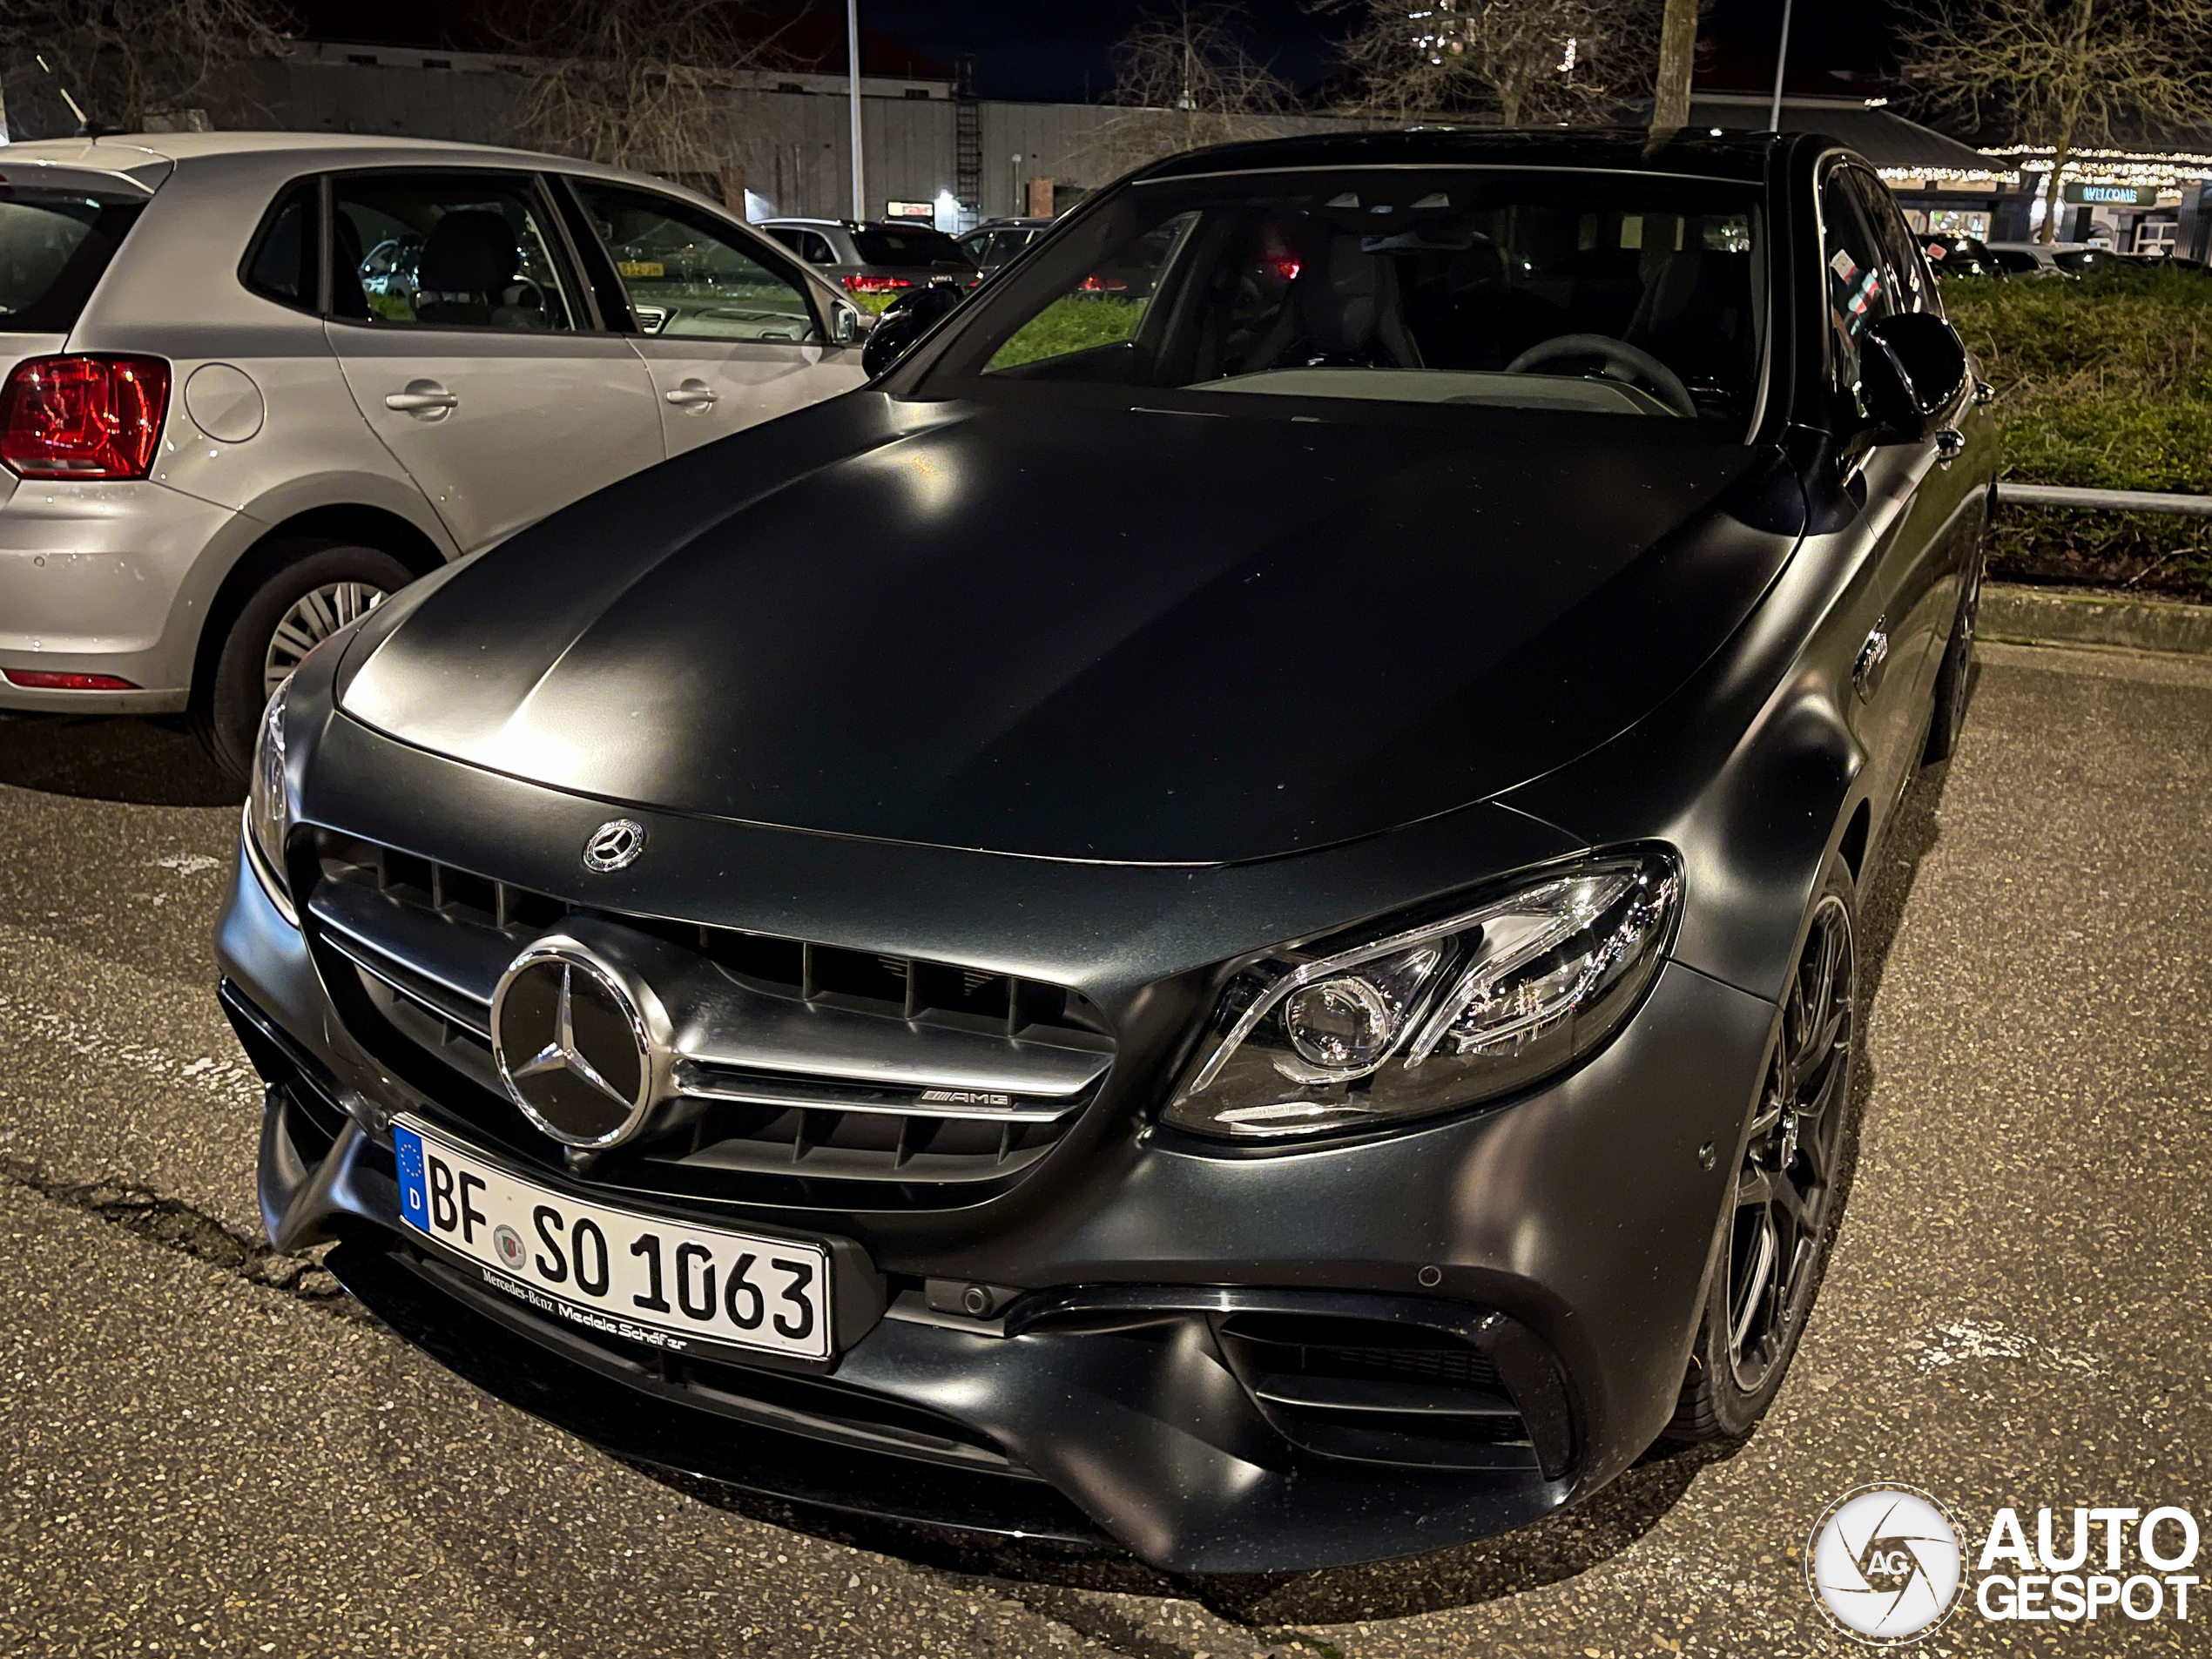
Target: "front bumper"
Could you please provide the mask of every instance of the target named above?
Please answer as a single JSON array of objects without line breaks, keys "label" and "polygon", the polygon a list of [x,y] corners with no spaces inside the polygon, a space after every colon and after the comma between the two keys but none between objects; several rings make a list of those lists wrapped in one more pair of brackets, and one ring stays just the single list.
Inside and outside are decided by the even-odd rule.
[{"label": "front bumper", "polygon": [[[492,1392],[626,1456],[792,1500],[941,1526],[1116,1543],[1171,1571],[1245,1572],[1306,1568],[1418,1553],[1521,1525],[1604,1483],[1642,1451],[1670,1414],[1697,1318],[1716,1224],[1773,1016],[1772,1006],[1678,965],[1667,967],[1630,1024],[1584,1066],[1509,1104],[1368,1140],[1255,1157],[1148,1130],[1136,1112],[1119,1131],[1071,1149],[1084,1162],[1049,1204],[921,1217],[856,1211],[808,1223],[856,1241],[884,1274],[888,1312],[847,1344],[826,1374],[671,1365],[550,1325],[402,1239],[384,1116],[420,1099],[354,1042],[338,1019],[304,943],[242,864],[217,936],[228,1008],[272,1089],[263,1131],[260,1198],[272,1238],[284,1249],[338,1238],[333,1270],[397,1329]],[[1477,1331],[1525,1417],[1545,1455],[1467,1467],[1321,1441],[1257,1397],[1231,1336],[1241,1311]],[[919,1286],[934,1274],[1020,1287],[1028,1293],[989,1321],[929,1312]]]}]

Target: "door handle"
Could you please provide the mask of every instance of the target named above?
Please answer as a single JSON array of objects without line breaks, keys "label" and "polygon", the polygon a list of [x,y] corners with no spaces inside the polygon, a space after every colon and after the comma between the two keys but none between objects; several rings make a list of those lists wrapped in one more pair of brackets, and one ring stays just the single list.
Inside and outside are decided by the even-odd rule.
[{"label": "door handle", "polygon": [[688,378],[664,394],[664,401],[671,405],[686,408],[702,408],[711,406],[718,401],[719,394],[697,378]]},{"label": "door handle", "polygon": [[1852,674],[1853,683],[1861,702],[1871,702],[1882,680],[1889,651],[1889,637],[1879,621],[1867,637],[1854,665]]},{"label": "door handle", "polygon": [[401,392],[388,395],[383,401],[388,408],[416,415],[426,421],[438,421],[458,406],[460,400],[442,385],[433,380],[416,380],[409,382]]},{"label": "door handle", "polygon": [[1963,433],[1955,428],[1946,426],[1938,428],[1933,435],[1939,462],[1946,468],[1964,453],[1966,447],[1966,441]]}]

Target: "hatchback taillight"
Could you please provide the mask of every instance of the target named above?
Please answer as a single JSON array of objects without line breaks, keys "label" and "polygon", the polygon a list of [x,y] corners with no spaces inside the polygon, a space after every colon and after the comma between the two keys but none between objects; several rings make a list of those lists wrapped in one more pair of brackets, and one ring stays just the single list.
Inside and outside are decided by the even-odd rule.
[{"label": "hatchback taillight", "polygon": [[908,280],[901,278],[849,273],[840,280],[849,292],[867,293],[886,293],[906,289],[914,285]]},{"label": "hatchback taillight", "polygon": [[17,364],[0,389],[0,462],[21,477],[48,479],[135,479],[146,477],[155,455],[170,387],[170,367],[164,360],[143,357],[70,354],[29,359]]}]

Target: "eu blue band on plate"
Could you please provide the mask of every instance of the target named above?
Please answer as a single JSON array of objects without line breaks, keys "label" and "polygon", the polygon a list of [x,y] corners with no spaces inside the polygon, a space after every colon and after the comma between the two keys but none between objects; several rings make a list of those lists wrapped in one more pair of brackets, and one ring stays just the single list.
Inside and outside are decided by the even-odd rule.
[{"label": "eu blue band on plate", "polygon": [[418,1134],[395,1123],[393,1132],[401,1200],[402,1219],[420,1231],[429,1231],[423,1145]]}]

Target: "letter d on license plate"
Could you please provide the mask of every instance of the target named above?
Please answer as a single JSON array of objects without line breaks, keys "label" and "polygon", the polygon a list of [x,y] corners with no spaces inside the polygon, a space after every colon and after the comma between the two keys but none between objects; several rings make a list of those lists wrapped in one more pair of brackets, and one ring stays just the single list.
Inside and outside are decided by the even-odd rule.
[{"label": "letter d on license plate", "polygon": [[679,1352],[711,1345],[826,1359],[831,1352],[829,1257],[819,1244],[746,1234],[579,1200],[516,1174],[411,1119],[394,1123],[403,1223],[409,1230],[480,1268],[487,1283],[548,1314],[610,1336]]}]

